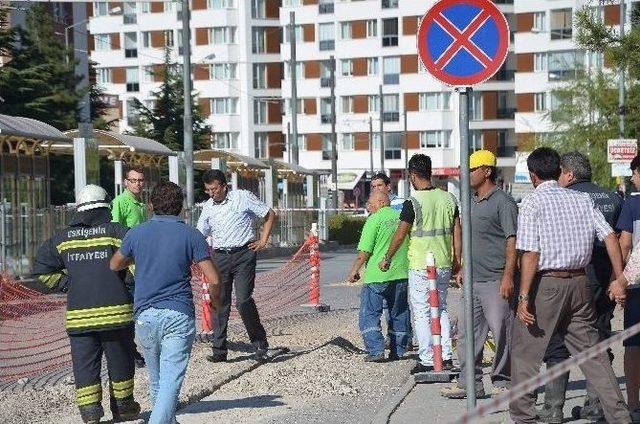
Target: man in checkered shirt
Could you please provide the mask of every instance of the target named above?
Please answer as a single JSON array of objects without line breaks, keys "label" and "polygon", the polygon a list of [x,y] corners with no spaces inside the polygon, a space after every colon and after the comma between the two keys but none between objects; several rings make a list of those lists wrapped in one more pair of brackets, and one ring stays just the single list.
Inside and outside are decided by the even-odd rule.
[{"label": "man in checkered shirt", "polygon": [[[557,152],[548,148],[538,148],[526,160],[535,191],[523,200],[519,213],[516,248],[521,252],[521,280],[517,311],[518,319],[514,324],[512,346],[512,386],[516,385],[537,375],[550,338],[555,333],[562,335],[569,350],[573,355],[596,344],[599,340],[592,294],[584,268],[590,263],[595,236],[604,242],[616,276],[623,272],[622,258],[616,235],[588,195],[560,187],[556,181],[560,174],[560,158]],[[630,423],[631,419],[606,352],[584,362],[580,369],[595,389],[601,401],[607,422],[614,423]],[[530,393],[510,402],[510,417],[517,423],[537,423],[534,394]],[[611,297],[623,302],[626,289],[616,282],[610,286]]]}]

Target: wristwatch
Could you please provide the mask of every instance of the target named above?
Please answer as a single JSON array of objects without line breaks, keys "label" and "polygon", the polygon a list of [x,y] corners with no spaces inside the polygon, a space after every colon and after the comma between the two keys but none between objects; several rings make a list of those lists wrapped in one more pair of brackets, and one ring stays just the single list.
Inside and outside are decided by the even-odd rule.
[{"label": "wristwatch", "polygon": [[518,299],[519,302],[524,302],[529,301],[529,295],[527,294],[519,294]]}]

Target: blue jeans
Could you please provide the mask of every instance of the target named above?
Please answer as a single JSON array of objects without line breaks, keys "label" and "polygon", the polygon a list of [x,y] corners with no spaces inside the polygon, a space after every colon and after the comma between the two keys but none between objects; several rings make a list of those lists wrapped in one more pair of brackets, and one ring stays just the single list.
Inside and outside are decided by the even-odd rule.
[{"label": "blue jeans", "polygon": [[168,309],[149,308],[143,311],[136,320],[136,334],[138,338],[138,345],[142,347],[150,379],[150,394],[152,405],[152,411],[148,424],[173,424],[180,391],[184,378],[189,360],[195,335],[195,319],[180,312]]},{"label": "blue jeans", "polygon": [[384,300],[387,303],[390,315],[388,332],[391,345],[390,351],[392,355],[402,356],[405,352],[408,339],[409,316],[407,296],[407,280],[398,280],[379,284],[364,284],[361,294],[361,301],[359,319],[359,326],[367,352],[371,355],[379,355],[384,353],[385,344],[381,329],[381,319]]}]

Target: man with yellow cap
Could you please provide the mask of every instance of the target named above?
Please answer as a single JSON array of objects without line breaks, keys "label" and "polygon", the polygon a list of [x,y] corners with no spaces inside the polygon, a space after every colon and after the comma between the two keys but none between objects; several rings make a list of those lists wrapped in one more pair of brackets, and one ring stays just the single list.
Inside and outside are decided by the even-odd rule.
[{"label": "man with yellow cap", "polygon": [[[496,158],[493,153],[487,150],[479,150],[470,156],[470,184],[474,194],[471,204],[472,258],[462,260],[472,260],[474,293],[473,300],[474,331],[475,375],[476,393],[479,398],[485,395],[482,379],[482,363],[483,347],[490,329],[493,335],[496,350],[492,365],[491,378],[495,395],[510,385],[510,344],[513,315],[510,303],[513,293],[517,259],[516,248],[516,237],[518,208],[512,197],[496,186]],[[464,320],[459,320],[459,342],[457,350],[461,371],[459,380],[441,391],[445,398],[466,398],[465,367],[474,365],[465,363],[465,335]],[[464,283],[458,273],[458,283]],[[464,305],[464,297],[460,304]]]}]

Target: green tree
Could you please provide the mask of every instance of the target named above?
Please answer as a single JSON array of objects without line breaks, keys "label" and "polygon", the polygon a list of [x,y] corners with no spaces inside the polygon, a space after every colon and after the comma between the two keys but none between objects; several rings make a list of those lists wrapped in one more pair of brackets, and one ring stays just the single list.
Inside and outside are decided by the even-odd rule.
[{"label": "green tree", "polygon": [[[133,98],[135,113],[138,117],[131,125],[132,129],[132,134],[153,139],[176,151],[184,151],[183,121],[184,98],[183,93],[183,81],[181,68],[170,60],[170,52],[167,48],[165,52],[165,61],[161,71],[162,83],[158,91],[152,93],[152,106],[148,107],[137,99]],[[194,149],[208,148],[209,144],[209,137],[211,133],[211,128],[205,124],[205,118],[202,114],[199,106],[195,100],[196,94],[192,92],[191,97],[193,125],[193,133]]]}]

